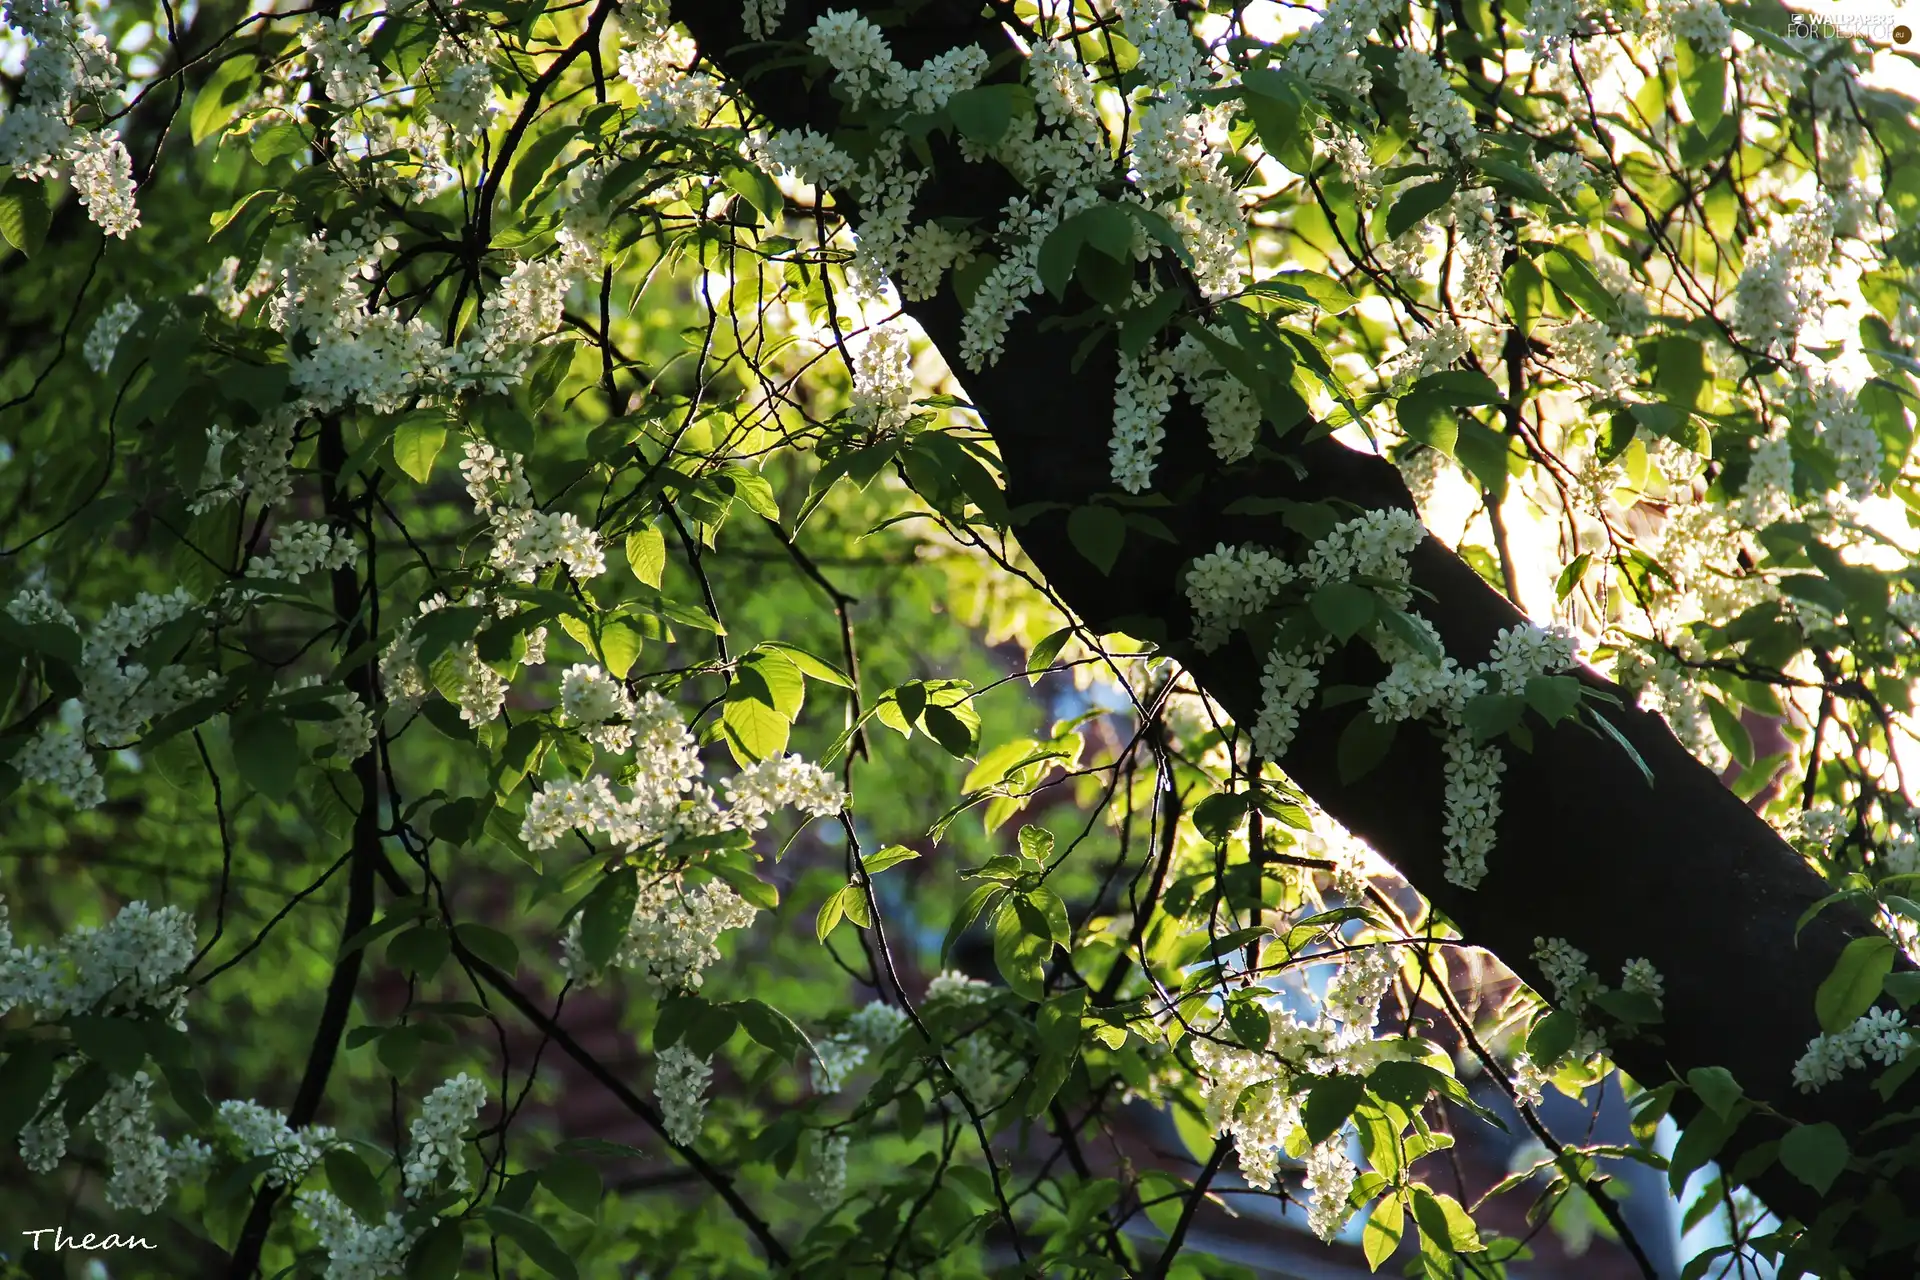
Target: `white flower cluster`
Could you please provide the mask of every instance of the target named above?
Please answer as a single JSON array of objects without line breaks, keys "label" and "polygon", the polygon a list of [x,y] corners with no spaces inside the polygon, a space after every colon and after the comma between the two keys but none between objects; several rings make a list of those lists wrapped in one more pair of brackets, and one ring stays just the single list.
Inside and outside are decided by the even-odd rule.
[{"label": "white flower cluster", "polygon": [[1195,559],[1186,576],[1186,593],[1195,617],[1194,644],[1204,652],[1211,652],[1226,642],[1232,631],[1242,626],[1246,619],[1272,605],[1282,588],[1296,579],[1295,569],[1278,556],[1254,545],[1232,546],[1221,543],[1213,551]]},{"label": "white flower cluster", "polygon": [[28,181],[67,177],[93,222],[107,235],[122,238],[141,224],[133,195],[132,160],[121,137],[105,129],[90,129],[77,122],[84,107],[101,117],[113,114],[111,98],[122,84],[121,72],[105,37],[72,5],[55,0],[9,0],[0,12],[7,25],[25,37],[26,50],[16,98],[0,120],[0,165],[10,166],[15,176]]},{"label": "white flower cluster", "polygon": [[4,903],[0,899],[0,1016],[18,1006],[47,1022],[80,1013],[109,1014],[150,1009],[179,1026],[187,994],[180,979],[193,958],[195,948],[193,918],[180,908],[170,906],[156,910],[139,901],[127,904],[104,927],[77,926],[52,947],[14,947]]},{"label": "white flower cluster", "polygon": [[1278,760],[1287,752],[1298,730],[1300,713],[1310,701],[1319,683],[1318,667],[1332,651],[1329,643],[1323,641],[1309,649],[1271,650],[1261,674],[1262,700],[1252,732],[1253,747],[1256,755],[1265,760]]},{"label": "white flower cluster", "polygon": [[845,1196],[847,1173],[846,1164],[850,1141],[849,1135],[815,1131],[811,1138],[810,1162],[813,1176],[808,1190],[815,1203],[825,1208],[837,1205]]},{"label": "white flower cluster", "polygon": [[478,1117],[486,1101],[486,1085],[463,1072],[434,1089],[422,1102],[422,1115],[410,1124],[407,1156],[403,1171],[405,1194],[415,1200],[432,1190],[443,1169],[451,1172],[450,1190],[463,1193],[471,1188],[463,1157],[463,1146],[466,1130]]},{"label": "white flower cluster", "polygon": [[1795,346],[1803,325],[1820,314],[1825,271],[1832,257],[1833,205],[1824,195],[1800,208],[1788,219],[1782,234],[1755,247],[1750,238],[1747,261],[1735,286],[1733,329],[1742,339],[1766,354],[1778,354]]},{"label": "white flower cluster", "polygon": [[907,1015],[897,1007],[876,1000],[870,1002],[849,1018],[839,1030],[814,1042],[815,1055],[810,1070],[814,1091],[825,1094],[839,1092],[848,1076],[873,1053],[886,1049],[907,1023]]},{"label": "white flower cluster", "polygon": [[[1327,985],[1326,994],[1313,1021],[1304,1021],[1278,1001],[1267,1005],[1271,1037],[1264,1053],[1245,1049],[1223,1040],[1224,1018],[1212,1034],[1190,1039],[1210,1131],[1234,1137],[1240,1172],[1251,1187],[1272,1188],[1286,1141],[1301,1122],[1300,1095],[1289,1087],[1295,1074],[1364,1074],[1380,1056],[1373,1037],[1380,1003],[1401,965],[1392,946],[1375,945],[1345,955]],[[1341,1167],[1345,1152],[1342,1136],[1335,1134],[1308,1156],[1309,1188],[1315,1192],[1309,1224],[1326,1239],[1345,1222],[1354,1170]]]},{"label": "white flower cluster", "polygon": [[1412,50],[1402,50],[1398,56],[1397,66],[1401,86],[1406,93],[1412,125],[1420,132],[1419,144],[1430,160],[1437,163],[1473,156],[1479,148],[1479,137],[1468,105],[1453,89],[1445,74],[1429,56]]},{"label": "white flower cluster", "polygon": [[1650,960],[1643,958],[1632,958],[1623,963],[1622,990],[1634,994],[1646,995],[1657,1006],[1663,1004],[1665,993],[1664,980]]},{"label": "white flower cluster", "polygon": [[1170,350],[1150,346],[1136,357],[1121,356],[1116,377],[1114,405],[1114,428],[1110,443],[1112,477],[1118,486],[1133,494],[1147,490],[1164,440],[1164,425],[1176,383],[1201,410],[1208,426],[1210,448],[1222,461],[1233,462],[1247,457],[1255,446],[1263,415],[1255,394],[1224,371],[1199,339],[1188,333]]},{"label": "white flower cluster", "polygon": [[1318,22],[1300,33],[1288,47],[1283,62],[1285,68],[1310,80],[1348,91],[1363,99],[1370,95],[1372,87],[1371,73],[1358,51],[1395,8],[1389,0],[1333,0],[1325,6]]},{"label": "white flower cluster", "polygon": [[250,558],[245,575],[252,578],[298,582],[319,569],[338,570],[358,563],[359,550],[350,538],[321,523],[298,521],[281,526],[274,531],[267,554]]},{"label": "white flower cluster", "polygon": [[370,750],[375,740],[377,727],[370,710],[357,694],[350,691],[328,697],[326,701],[337,713],[335,718],[322,722],[322,731],[336,763],[347,763],[358,759]]},{"label": "white flower cluster", "polygon": [[452,143],[457,146],[473,146],[483,137],[499,108],[491,103],[493,87],[491,70],[483,59],[465,42],[443,34],[429,58],[425,69],[429,76],[438,81],[437,91],[428,103],[429,114],[444,127]]},{"label": "white flower cluster", "polygon": [[676,1043],[661,1051],[656,1058],[655,1093],[659,1103],[668,1140],[688,1147],[698,1140],[702,1128],[705,1106],[704,1092],[712,1074],[711,1061],[700,1058],[682,1044]]},{"label": "white flower cluster", "polygon": [[1857,502],[1872,496],[1879,488],[1883,456],[1880,438],[1859,403],[1857,390],[1828,375],[1806,375],[1799,399],[1803,416],[1818,440],[1836,461],[1838,482],[1845,496]]},{"label": "white flower cluster", "polygon": [[1614,677],[1618,683],[1638,700],[1638,704],[1662,715],[1682,745],[1700,761],[1717,770],[1725,768],[1729,757],[1712,726],[1703,694],[1689,678],[1687,670],[1674,655],[1663,650],[1652,656],[1637,648],[1623,648],[1616,657]]},{"label": "white flower cluster", "polygon": [[633,728],[630,723],[635,713],[635,703],[623,684],[597,665],[575,664],[562,675],[561,706],[564,720],[581,726],[584,736],[598,748],[613,754],[623,754],[631,747]]},{"label": "white flower cluster", "polygon": [[1529,1054],[1522,1052],[1514,1058],[1512,1082],[1516,1096],[1521,1103],[1527,1106],[1538,1107],[1544,1102],[1544,1088],[1551,1080],[1551,1074],[1535,1063]]},{"label": "white flower cluster", "polygon": [[1699,53],[1717,56],[1731,50],[1733,43],[1733,27],[1727,12],[1719,0],[1684,0],[1666,15],[1673,36],[1687,40]]},{"label": "white flower cluster", "polygon": [[327,1280],[387,1280],[406,1271],[410,1249],[419,1232],[406,1227],[398,1214],[389,1213],[384,1223],[374,1227],[363,1222],[330,1191],[299,1192],[294,1202],[328,1256]]},{"label": "white flower cluster", "polygon": [[284,1116],[252,1101],[227,1100],[221,1103],[217,1112],[218,1124],[231,1136],[250,1159],[268,1158],[271,1162],[264,1175],[268,1184],[281,1187],[297,1185],[338,1141],[335,1131],[326,1126],[310,1125],[298,1131],[291,1128]]},{"label": "white flower cluster", "polygon": [[748,767],[724,783],[728,803],[723,807],[701,779],[703,769],[692,735],[672,705],[651,690],[634,701],[630,719],[635,751],[628,799],[618,799],[604,776],[549,786],[532,797],[521,827],[520,837],[535,849],[551,847],[571,830],[600,835],[629,850],[691,834],[760,829],[774,810],[793,806],[813,818],[840,812],[846,793],[829,773],[792,755],[771,757]]},{"label": "white flower cluster", "polygon": [[479,656],[476,641],[452,644],[435,662],[435,677],[433,685],[419,662],[419,648],[414,635],[417,619],[448,606],[447,597],[437,594],[420,602],[418,618],[404,620],[380,655],[379,672],[383,692],[390,703],[403,708],[416,707],[427,698],[436,684],[449,695],[467,724],[488,723],[498,717],[504,704],[507,689],[506,680]]},{"label": "white flower cluster", "polygon": [[1349,1198],[1358,1172],[1348,1152],[1344,1133],[1337,1133],[1308,1150],[1302,1186],[1313,1194],[1308,1210],[1309,1229],[1324,1242],[1331,1242],[1340,1231],[1352,1211]]},{"label": "white flower cluster", "polygon": [[83,346],[83,356],[89,367],[99,374],[105,374],[111,365],[121,339],[141,315],[141,308],[129,298],[121,298],[101,313],[93,325]]},{"label": "white flower cluster", "polygon": [[635,123],[647,129],[686,129],[699,127],[717,111],[722,99],[720,84],[703,73],[685,70],[694,64],[697,52],[692,41],[669,27],[658,14],[643,6],[623,5],[615,20],[622,39],[618,59],[619,72],[639,97]]},{"label": "white flower cluster", "polygon": [[493,540],[489,564],[512,581],[531,585],[546,566],[560,564],[575,578],[582,581],[596,577],[605,571],[605,557],[597,531],[584,526],[571,512],[544,512],[533,505],[529,489],[522,475],[522,460],[519,454],[502,454],[484,440],[467,441],[461,466],[478,515],[486,516]]},{"label": "white flower cluster", "polygon": [[850,411],[855,422],[863,429],[885,437],[905,428],[912,415],[915,390],[909,337],[904,324],[888,323],[870,331],[854,365]]},{"label": "white flower cluster", "polygon": [[1536,937],[1532,959],[1553,991],[1554,1002],[1567,1011],[1577,1013],[1594,994],[1603,989],[1589,968],[1587,955],[1562,937]]},{"label": "white flower cluster", "polygon": [[1587,318],[1561,324],[1549,335],[1555,350],[1575,378],[1590,385],[1603,398],[1619,398],[1632,387],[1638,376],[1637,360],[1627,340],[1611,332],[1605,323]]},{"label": "white flower cluster", "polygon": [[[81,647],[81,698],[68,704],[60,721],[43,721],[34,738],[15,756],[14,765],[26,780],[49,784],[79,808],[92,808],[104,800],[104,788],[87,747],[89,742],[112,746],[136,739],[142,725],[217,687],[218,674],[191,676],[181,664],[168,664],[152,671],[143,663],[125,661],[128,653],[148,641],[160,628],[198,607],[183,588],[164,596],[141,593],[131,605],[114,605],[89,632]],[[30,586],[8,603],[8,614],[19,622],[42,623],[77,630],[75,619],[42,588]]]},{"label": "white flower cluster", "polygon": [[201,1163],[207,1154],[204,1144],[190,1138],[173,1147],[155,1131],[150,1096],[152,1080],[144,1069],[127,1078],[116,1078],[88,1116],[89,1123],[105,1149],[111,1173],[104,1194],[110,1207],[149,1214],[160,1210],[176,1177]]},{"label": "white flower cluster", "polygon": [[787,0],[745,0],[743,28],[749,39],[765,41],[773,37],[785,12]]},{"label": "white flower cluster", "polygon": [[[720,958],[717,940],[722,932],[750,927],[759,911],[722,882],[709,880],[691,889],[678,873],[642,884],[626,934],[610,961],[611,968],[634,970],[658,994],[697,990],[702,983],[704,970]],[[578,916],[563,939],[562,968],[569,978],[580,982],[597,976],[581,950]]]},{"label": "white flower cluster", "polygon": [[1526,15],[1526,25],[1523,38],[1524,47],[1536,57],[1563,59],[1570,48],[1582,16],[1578,0],[1530,0]]},{"label": "white flower cluster", "polygon": [[1810,1040],[1804,1054],[1793,1066],[1793,1080],[1801,1092],[1814,1092],[1840,1078],[1847,1069],[1862,1070],[1870,1060],[1884,1066],[1891,1066],[1905,1059],[1913,1050],[1914,1040],[1903,1016],[1897,1012],[1874,1008],[1861,1016],[1843,1032],[1833,1034],[1823,1033]]}]

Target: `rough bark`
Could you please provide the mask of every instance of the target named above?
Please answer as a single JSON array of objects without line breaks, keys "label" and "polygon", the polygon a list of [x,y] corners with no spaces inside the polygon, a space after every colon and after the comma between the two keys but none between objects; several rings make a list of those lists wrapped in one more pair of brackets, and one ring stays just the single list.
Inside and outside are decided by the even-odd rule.
[{"label": "rough bark", "polygon": [[[1647,957],[1666,979],[1665,1020],[1654,1039],[1615,1046],[1614,1060],[1644,1085],[1657,1085],[1696,1066],[1727,1066],[1748,1093],[1797,1121],[1832,1121],[1862,1150],[1866,1125],[1887,1111],[1866,1085],[1870,1072],[1808,1097],[1793,1090],[1790,1069],[1817,1028],[1813,996],[1844,944],[1872,929],[1860,915],[1830,909],[1795,936],[1799,916],[1827,890],[1805,861],[1686,751],[1657,716],[1628,708],[1608,716],[1653,772],[1651,786],[1619,744],[1569,724],[1539,733],[1530,755],[1508,745],[1497,848],[1480,889],[1464,893],[1443,878],[1443,757],[1434,734],[1403,725],[1386,760],[1352,784],[1338,777],[1336,744],[1355,707],[1309,710],[1283,768],[1307,793],[1392,863],[1465,933],[1537,987],[1544,988],[1530,957],[1537,936],[1562,936],[1590,955],[1595,971],[1615,985],[1625,959]],[[1292,544],[1278,518],[1222,514],[1240,496],[1341,499],[1369,508],[1413,506],[1396,469],[1382,459],[1295,431],[1281,456],[1224,467],[1212,458],[1198,409],[1177,398],[1156,483],[1173,505],[1153,510],[1178,541],[1131,537],[1112,576],[1101,576],[1067,540],[1065,509],[1051,509],[1015,529],[1021,545],[1057,593],[1095,630],[1144,616],[1178,640],[1192,625],[1179,581],[1183,563],[1221,543]],[[1004,358],[978,375],[950,360],[1001,451],[1010,504],[1079,504],[1114,489],[1107,472],[1115,349],[1106,341],[1075,369],[1083,330],[1041,328],[1041,320],[1087,307],[1072,295],[1064,307],[1042,297],[1014,325]],[[710,57],[775,126],[833,130],[840,106],[782,50],[744,44],[737,4],[679,0],[674,9]],[[1496,634],[1523,616],[1439,541],[1429,537],[1411,559],[1419,607],[1463,664],[1483,661]],[[1012,49],[999,23],[978,5],[949,0],[921,6],[888,32],[904,65],[969,41],[997,56]],[[970,215],[990,229],[1014,188],[997,166],[971,166],[935,145],[942,162],[915,209],[915,219]],[[1196,679],[1242,723],[1252,724],[1261,698],[1259,657],[1241,640],[1211,655],[1178,650]],[[1813,1222],[1826,1201],[1775,1166],[1751,1185],[1777,1212]],[[950,287],[906,309],[945,353],[958,352],[962,315]],[[1349,652],[1331,662],[1321,684],[1372,683],[1382,673],[1376,660]],[[833,4],[793,0],[779,31],[791,39]],[[1726,1155],[1781,1134],[1778,1121],[1750,1119]],[[1910,1254],[1884,1274],[1914,1275]],[[1588,685],[1617,694],[1610,682],[1584,671]],[[1865,1193],[1843,1181],[1831,1196]]]}]

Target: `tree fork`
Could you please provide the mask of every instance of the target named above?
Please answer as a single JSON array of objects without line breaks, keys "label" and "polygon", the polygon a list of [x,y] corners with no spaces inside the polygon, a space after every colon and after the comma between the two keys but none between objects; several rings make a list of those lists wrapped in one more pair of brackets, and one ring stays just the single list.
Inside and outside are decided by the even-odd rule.
[{"label": "tree fork", "polygon": [[[1308,708],[1282,767],[1316,802],[1393,864],[1475,944],[1488,949],[1538,990],[1546,987],[1530,957],[1537,937],[1564,937],[1585,952],[1605,982],[1630,958],[1648,958],[1665,979],[1665,1019],[1652,1036],[1612,1047],[1612,1058],[1639,1081],[1654,1086],[1699,1066],[1726,1066],[1750,1096],[1797,1122],[1834,1122],[1855,1144],[1886,1110],[1861,1072],[1809,1096],[1794,1091],[1790,1069],[1815,1033],[1814,994],[1848,941],[1874,931],[1861,914],[1835,906],[1796,932],[1801,915],[1828,892],[1806,861],[1684,749],[1657,715],[1627,707],[1605,714],[1652,772],[1651,784],[1617,742],[1569,722],[1536,732],[1531,753],[1506,744],[1498,843],[1480,889],[1465,892],[1444,880],[1443,757],[1438,739],[1416,724],[1402,725],[1385,759],[1352,783],[1338,776],[1337,744],[1354,708]],[[1286,546],[1296,541],[1277,517],[1224,514],[1237,497],[1343,500],[1368,509],[1414,507],[1393,465],[1297,427],[1281,448],[1229,467],[1212,458],[1198,408],[1176,396],[1155,486],[1173,505],[1154,509],[1177,542],[1138,538],[1127,546],[1126,574],[1102,578],[1070,543],[1066,511],[1114,489],[1106,462],[1116,351],[1106,342],[1074,370],[1079,331],[1041,328],[1040,321],[1087,305],[1034,297],[1003,357],[978,374],[950,360],[1002,455],[1010,507],[1062,503],[1015,527],[1021,545],[1064,601],[1097,630],[1156,624],[1200,684],[1244,725],[1258,716],[1262,659],[1242,638],[1208,655],[1179,642],[1192,625],[1180,580],[1183,563],[1223,542]],[[832,131],[840,105],[779,47],[746,43],[737,4],[676,0],[674,14],[728,79],[774,126]],[[1471,666],[1522,613],[1431,536],[1411,556],[1412,582],[1449,652]],[[934,0],[887,33],[905,66],[961,44],[976,43],[999,61],[991,79],[1014,79],[1020,65],[1005,28],[977,4]],[[969,216],[990,227],[1017,188],[997,165],[970,165],[934,135],[936,165],[913,211],[916,220]],[[1813,1224],[1827,1200],[1775,1165],[1748,1183],[1776,1213]],[[958,353],[964,313],[948,282],[933,299],[904,305],[944,354]],[[1324,667],[1323,684],[1373,684],[1385,669],[1348,646]],[[779,28],[790,39],[830,8],[874,6],[793,0]],[[1750,1117],[1722,1159],[1781,1136],[1780,1123]],[[1871,1247],[1869,1224],[1856,1216],[1836,1242],[1860,1257]],[[1910,1259],[1867,1266],[1859,1275],[1912,1276]],[[1619,696],[1618,687],[1583,667],[1578,676],[1590,689]],[[1848,1174],[1831,1193],[1864,1197],[1869,1189]],[[1696,1111],[1684,1093],[1675,1108],[1683,1121]],[[1920,1190],[1903,1182],[1895,1193],[1910,1204]],[[860,211],[840,205],[857,227]]]}]

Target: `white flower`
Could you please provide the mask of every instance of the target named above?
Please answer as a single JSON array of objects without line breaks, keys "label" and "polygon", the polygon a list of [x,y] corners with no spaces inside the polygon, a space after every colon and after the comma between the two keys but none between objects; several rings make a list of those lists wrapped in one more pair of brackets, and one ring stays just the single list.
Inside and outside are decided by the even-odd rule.
[{"label": "white flower", "polygon": [[1477,151],[1479,140],[1469,107],[1452,88],[1445,75],[1430,57],[1413,50],[1402,50],[1398,56],[1397,67],[1402,87],[1406,93],[1411,122],[1420,135],[1420,145],[1431,160],[1440,161],[1452,157],[1469,157]]},{"label": "white flower", "polygon": [[1795,1064],[1792,1072],[1795,1085],[1803,1092],[1814,1092],[1837,1079],[1848,1069],[1862,1070],[1869,1060],[1884,1066],[1891,1066],[1904,1060],[1912,1051],[1914,1042],[1903,1016],[1897,1012],[1874,1008],[1861,1016],[1843,1032],[1832,1034],[1824,1033],[1809,1041],[1806,1051]]},{"label": "white flower", "polygon": [[227,1100],[220,1104],[217,1115],[220,1126],[231,1135],[249,1158],[271,1157],[265,1177],[274,1186],[296,1185],[337,1141],[334,1131],[326,1126],[309,1126],[296,1132],[288,1124],[284,1116],[250,1101]]},{"label": "white flower", "polygon": [[450,1190],[463,1193],[471,1188],[463,1157],[464,1134],[478,1117],[486,1099],[486,1085],[463,1072],[434,1089],[423,1102],[421,1117],[412,1121],[403,1175],[406,1195],[414,1200],[431,1191],[443,1168],[451,1172]]},{"label": "white flower", "polygon": [[96,320],[84,344],[83,354],[87,364],[97,373],[104,374],[111,365],[120,340],[141,315],[141,308],[129,298],[122,298],[104,311]]},{"label": "white flower", "polygon": [[704,1092],[712,1073],[711,1061],[699,1058],[683,1045],[677,1043],[659,1052],[656,1058],[655,1093],[660,1105],[665,1131],[669,1140],[683,1146],[691,1145],[699,1139],[705,1109]]}]

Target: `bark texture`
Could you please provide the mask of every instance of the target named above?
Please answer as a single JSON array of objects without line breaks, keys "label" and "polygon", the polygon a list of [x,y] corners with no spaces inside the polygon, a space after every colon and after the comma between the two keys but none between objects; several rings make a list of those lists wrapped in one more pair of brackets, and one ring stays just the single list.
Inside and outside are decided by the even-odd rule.
[{"label": "bark texture", "polygon": [[[1617,988],[1622,962],[1644,956],[1664,975],[1666,1019],[1653,1040],[1615,1046],[1614,1059],[1641,1083],[1654,1086],[1701,1065],[1727,1066],[1747,1092],[1795,1120],[1835,1122],[1859,1151],[1872,1144],[1865,1127],[1886,1112],[1861,1071],[1811,1097],[1794,1091],[1790,1069],[1816,1031],[1814,993],[1846,942],[1872,929],[1861,916],[1830,909],[1794,937],[1797,920],[1827,889],[1806,862],[1679,744],[1658,716],[1628,708],[1608,716],[1653,772],[1651,786],[1618,744],[1570,724],[1538,733],[1530,755],[1508,744],[1497,846],[1480,889],[1463,893],[1443,878],[1443,758],[1437,737],[1418,725],[1403,725],[1386,760],[1354,783],[1340,781],[1335,747],[1356,707],[1309,709],[1283,767],[1319,804],[1388,859],[1465,933],[1538,988],[1545,989],[1530,956],[1538,936],[1562,936],[1587,953],[1602,980]],[[1212,457],[1198,408],[1176,397],[1155,486],[1173,505],[1154,509],[1178,542],[1131,536],[1111,577],[1100,575],[1069,542],[1064,509],[1052,509],[1015,528],[1021,545],[1060,596],[1097,630],[1124,618],[1154,618],[1176,642],[1192,628],[1180,581],[1183,563],[1221,543],[1296,544],[1277,518],[1223,515],[1237,497],[1344,499],[1366,508],[1413,506],[1392,464],[1295,429],[1281,457],[1224,466]],[[1003,358],[982,373],[968,374],[957,360],[963,313],[949,286],[907,309],[950,360],[1001,451],[1010,504],[1081,504],[1113,489],[1107,463],[1116,350],[1106,340],[1074,370],[1084,330],[1041,327],[1043,318],[1085,310],[1087,299],[1036,297],[1013,326]],[[676,18],[773,125],[833,131],[841,106],[783,50],[743,43],[737,3],[676,0]],[[1523,616],[1453,552],[1429,537],[1411,559],[1418,607],[1465,666],[1484,660],[1497,633]],[[888,30],[898,58],[908,67],[957,44],[976,43],[997,59],[994,79],[1018,74],[1011,40],[987,8],[957,0],[938,0]],[[968,165],[934,140],[940,164],[915,210],[915,219],[973,217],[990,230],[1015,188],[997,165]],[[1239,637],[1217,653],[1180,652],[1195,678],[1243,724],[1251,725],[1259,709],[1261,658]],[[1777,1212],[1814,1223],[1824,1199],[1775,1166],[1750,1184]],[[1327,665],[1321,684],[1374,683],[1384,671],[1373,657],[1347,651]],[[801,38],[816,15],[850,1],[791,0],[779,35]],[[1721,1159],[1784,1132],[1778,1120],[1749,1119]],[[1909,1251],[1862,1274],[1915,1275]],[[1874,1233],[1858,1223],[1842,1237],[1864,1251]],[[1866,1194],[1858,1179],[1836,1185],[1831,1196]],[[1586,683],[1618,694],[1610,682],[1584,671]]]}]

